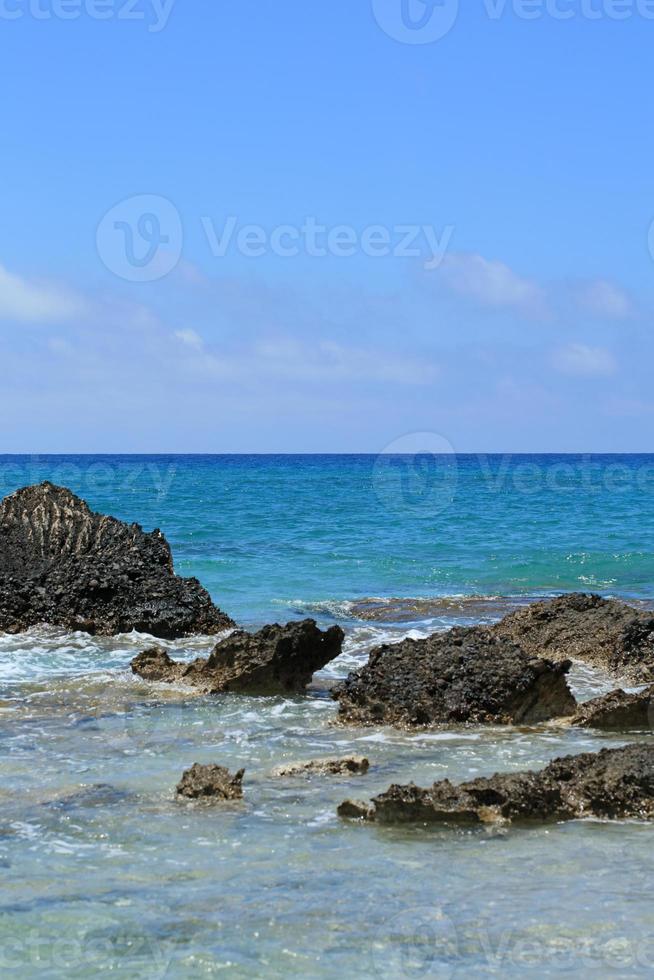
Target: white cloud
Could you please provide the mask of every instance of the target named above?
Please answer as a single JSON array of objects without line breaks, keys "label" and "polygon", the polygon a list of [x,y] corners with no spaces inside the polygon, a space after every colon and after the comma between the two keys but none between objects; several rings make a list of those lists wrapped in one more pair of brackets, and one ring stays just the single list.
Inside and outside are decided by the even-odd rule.
[{"label": "white cloud", "polygon": [[593,347],[578,343],[573,343],[554,352],[553,359],[554,368],[563,373],[578,376],[607,376],[614,373],[617,366],[614,358],[610,351],[605,348]]},{"label": "white cloud", "polygon": [[81,313],[85,305],[81,298],[61,287],[26,279],[10,272],[0,264],[0,319],[14,320],[35,323],[67,320]]},{"label": "white cloud", "polygon": [[530,315],[542,317],[546,315],[546,303],[544,291],[535,281],[521,277],[502,261],[489,260],[478,254],[455,254],[446,256],[441,267],[441,274],[448,287],[459,294],[470,297],[484,307],[499,309],[514,309]]},{"label": "white cloud", "polygon": [[175,331],[174,337],[183,344],[195,350],[199,351],[203,349],[204,345],[202,337],[195,331],[191,329],[182,329],[184,330]]},{"label": "white cloud", "polygon": [[580,308],[592,314],[609,319],[626,319],[633,315],[634,311],[632,302],[628,295],[617,285],[607,280],[599,279],[581,285],[576,292],[576,299]]},{"label": "white cloud", "polygon": [[414,385],[429,384],[440,374],[437,366],[427,361],[372,349],[362,349],[344,346],[331,341],[322,341],[314,346],[296,344],[289,361],[285,355],[279,361],[277,350],[269,348],[259,348],[276,367],[289,372],[289,376],[300,378],[308,376],[317,380],[335,378],[346,380],[364,380]]},{"label": "white cloud", "polygon": [[329,341],[320,341],[314,344],[304,343],[284,337],[256,343],[245,351],[234,354],[210,352],[199,352],[202,356],[193,358],[190,364],[192,369],[202,374],[229,379],[257,380],[282,379],[298,382],[382,382],[409,385],[424,385],[433,382],[440,374],[440,367],[432,362],[381,351],[348,347]]}]

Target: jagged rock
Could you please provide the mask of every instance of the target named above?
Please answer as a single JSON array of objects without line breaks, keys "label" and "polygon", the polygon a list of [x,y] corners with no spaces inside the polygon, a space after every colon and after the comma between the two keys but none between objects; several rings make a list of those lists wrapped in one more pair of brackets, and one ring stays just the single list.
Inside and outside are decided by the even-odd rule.
[{"label": "jagged rock", "polygon": [[388,723],[403,726],[427,726],[442,723],[463,722],[486,723],[536,723],[574,712],[576,703],[568,688],[565,676],[570,666],[569,661],[557,664],[527,656],[515,643],[496,636],[485,627],[456,628],[421,640],[408,639],[398,644],[380,646],[371,652],[367,665],[331,692],[340,704],[340,716],[343,721],[358,724]]},{"label": "jagged rock", "polygon": [[233,777],[228,769],[218,765],[203,765],[195,763],[190,770],[184,772],[181,780],[176,789],[177,795],[185,798],[194,799],[208,798],[216,800],[228,800],[243,799],[242,782],[245,770],[241,769]]},{"label": "jagged rock", "polygon": [[41,622],[94,634],[109,635],[136,630],[171,639],[196,633],[216,634],[235,625],[213,604],[208,593],[195,578],[184,579],[175,575],[169,546],[159,529],[147,534],[138,524],[130,524],[92,512],[84,501],[69,491],[46,482],[38,486],[25,488],[4,499],[0,505],[0,631],[18,633]]},{"label": "jagged rock", "polygon": [[616,600],[607,600],[597,595],[578,593],[532,604],[507,616],[492,628],[496,635],[511,639],[532,655],[546,657],[553,660],[574,659],[580,660],[638,684],[654,682],[654,615]]},{"label": "jagged rock", "polygon": [[532,821],[567,820],[591,816],[613,819],[635,818],[654,819],[654,745],[647,742],[620,748],[556,759],[540,772],[522,772],[511,774],[499,774],[454,785],[448,779],[436,783],[428,790],[412,784],[391,786],[388,791],[374,798],[370,806],[348,800],[338,808],[342,817],[389,823],[417,822],[422,823],[480,824],[513,821]]},{"label": "jagged rock", "polygon": [[280,777],[292,777],[306,775],[340,775],[365,774],[369,768],[369,760],[361,755],[337,759],[315,759],[304,762],[292,763],[280,766],[273,770],[273,776]]},{"label": "jagged rock", "polygon": [[336,625],[322,632],[313,619],[288,623],[286,626],[268,625],[254,635],[241,630],[220,641],[208,659],[200,658],[190,663],[174,662],[163,650],[156,648],[143,652],[132,661],[132,671],[147,680],[184,683],[210,694],[224,693],[271,694],[303,693],[315,672],[339,655],[344,637],[343,631]]},{"label": "jagged rock", "polygon": [[374,807],[362,801],[354,800],[346,800],[337,807],[337,812],[340,817],[353,820],[357,819],[362,820],[374,820]]},{"label": "jagged rock", "polygon": [[571,720],[571,724],[576,726],[619,731],[650,729],[654,720],[654,685],[639,693],[627,693],[622,690],[617,690],[579,705],[576,713]]}]

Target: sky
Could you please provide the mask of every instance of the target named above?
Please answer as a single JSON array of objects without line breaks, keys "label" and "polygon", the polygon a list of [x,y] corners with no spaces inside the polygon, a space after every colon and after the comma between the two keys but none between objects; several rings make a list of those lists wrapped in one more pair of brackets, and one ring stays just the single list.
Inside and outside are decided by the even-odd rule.
[{"label": "sky", "polygon": [[384,452],[422,444],[460,452],[635,452],[652,450],[654,313],[653,0],[186,0],[0,0],[0,142],[2,217],[0,228],[0,356],[2,363],[0,453],[102,452]]}]

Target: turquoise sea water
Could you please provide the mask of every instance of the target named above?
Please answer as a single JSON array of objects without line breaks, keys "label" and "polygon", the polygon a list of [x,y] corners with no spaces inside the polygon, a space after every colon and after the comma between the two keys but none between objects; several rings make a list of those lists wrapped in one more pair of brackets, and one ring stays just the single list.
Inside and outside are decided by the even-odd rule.
[{"label": "turquoise sea water", "polygon": [[479,456],[451,457],[295,456],[114,457],[0,457],[0,494],[49,477],[83,495],[94,509],[163,529],[171,543],[179,573],[197,575],[226,609],[240,621],[257,624],[286,612],[293,601],[320,602],[368,596],[508,595],[584,589],[633,595],[654,595],[654,456]]},{"label": "turquoise sea water", "polygon": [[[341,824],[335,806],[348,795],[366,799],[395,782],[424,782],[543,765],[556,755],[625,743],[630,739],[548,726],[526,729],[455,728],[409,735],[386,729],[343,729],[333,724],[337,709],[324,689],[303,698],[201,698],[136,680],[126,668],[149,638],[135,635],[102,640],[40,627],[21,637],[0,637],[0,975],[14,977],[195,977],[646,976],[652,969],[654,855],[649,825],[587,822],[497,833],[382,829]],[[46,478],[79,492],[94,509],[163,530],[172,546],[178,573],[200,577],[220,606],[248,628],[308,615],[346,627],[345,652],[317,681],[343,677],[381,640],[423,635],[459,622],[487,621],[527,599],[569,590],[593,590],[649,603],[654,599],[654,456],[433,457],[422,456],[0,457],[0,494]],[[196,760],[246,768],[244,804],[222,809],[180,806],[172,793],[182,771]],[[270,771],[281,762],[356,751],[370,756],[370,775],[349,779],[274,780]],[[576,665],[571,680],[581,699],[612,687],[612,681]],[[210,650],[211,639],[197,637],[167,646],[182,658]]]}]

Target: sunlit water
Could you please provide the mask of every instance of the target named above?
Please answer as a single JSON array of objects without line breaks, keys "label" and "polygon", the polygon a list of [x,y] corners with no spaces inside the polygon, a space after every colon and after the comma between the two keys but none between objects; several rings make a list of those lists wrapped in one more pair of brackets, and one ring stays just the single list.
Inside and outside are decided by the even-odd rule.
[{"label": "sunlit water", "polygon": [[[499,491],[477,459],[457,460],[456,480],[437,467],[375,468],[373,458],[314,458],[0,460],[1,491],[48,476],[82,493],[98,509],[163,529],[172,542],[179,571],[200,576],[221,606],[249,627],[307,615],[346,627],[344,654],[318,677],[305,698],[196,697],[181,689],[143,683],[128,671],[130,659],[152,641],[143,635],[96,639],[43,628],[0,640],[0,977],[287,977],[650,976],[654,957],[654,849],[648,824],[591,821],[509,830],[398,829],[342,823],[335,809],[345,797],[368,799],[394,782],[430,782],[542,766],[557,755],[619,745],[650,734],[604,735],[552,724],[534,728],[462,727],[410,734],[383,728],[340,728],[328,686],[362,662],[374,644],[470,622],[489,621],[530,598],[566,589],[592,588],[649,602],[653,595],[654,504],[647,480],[654,459],[555,460],[511,461]],[[196,761],[246,769],[243,802],[217,807],[178,803],[173,792],[183,770]],[[372,765],[366,776],[278,779],[271,771],[282,762],[349,753],[366,754]],[[584,700],[615,685],[596,671],[575,664],[570,683]],[[213,639],[198,637],[165,645],[175,657],[190,658],[210,651]],[[627,466],[621,491],[611,466]],[[531,479],[540,492],[522,492]]]}]

